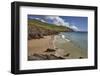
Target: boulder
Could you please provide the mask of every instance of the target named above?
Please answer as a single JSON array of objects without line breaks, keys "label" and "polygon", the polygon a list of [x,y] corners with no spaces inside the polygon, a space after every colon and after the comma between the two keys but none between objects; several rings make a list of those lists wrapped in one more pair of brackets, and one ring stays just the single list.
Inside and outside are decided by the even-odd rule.
[{"label": "boulder", "polygon": [[70,53],[65,54],[67,55],[63,55],[67,57],[70,56]]},{"label": "boulder", "polygon": [[79,57],[79,59],[83,59],[83,57]]},{"label": "boulder", "polygon": [[48,55],[48,59],[51,60],[61,59],[65,59],[62,57],[58,57],[53,54],[49,54],[51,55]]},{"label": "boulder", "polygon": [[55,52],[56,50],[48,48],[45,52]]}]

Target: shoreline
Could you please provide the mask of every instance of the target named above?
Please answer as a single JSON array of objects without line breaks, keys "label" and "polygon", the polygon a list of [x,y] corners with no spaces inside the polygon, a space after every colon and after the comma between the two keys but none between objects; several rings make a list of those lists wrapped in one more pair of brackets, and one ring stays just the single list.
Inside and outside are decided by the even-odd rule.
[{"label": "shoreline", "polygon": [[[58,35],[51,35],[47,36],[44,36],[44,38],[38,39],[36,39],[28,40],[28,56],[33,56],[34,54],[41,55],[51,55],[49,56],[54,55],[56,57],[60,57],[66,59],[74,59],[87,58],[87,54],[86,56],[87,53],[83,53],[81,49],[77,47],[72,43],[69,41],[65,40],[59,37],[61,36]],[[53,49],[56,51],[49,52],[51,51],[46,52],[46,51],[49,47],[49,49]],[[39,60],[43,60],[45,59],[41,59]]]},{"label": "shoreline", "polygon": [[[66,59],[78,59],[78,58],[82,57],[82,58],[87,58],[87,51],[84,50],[78,47],[70,41],[60,37],[58,34],[56,37],[55,37],[56,39],[55,39],[56,41],[55,41],[56,48],[59,48],[56,50],[56,55],[62,56],[65,57]],[[59,50],[59,49],[61,49]],[[61,50],[61,51],[60,51]],[[69,54],[69,55],[68,55]],[[66,56],[67,55],[67,56]]]}]

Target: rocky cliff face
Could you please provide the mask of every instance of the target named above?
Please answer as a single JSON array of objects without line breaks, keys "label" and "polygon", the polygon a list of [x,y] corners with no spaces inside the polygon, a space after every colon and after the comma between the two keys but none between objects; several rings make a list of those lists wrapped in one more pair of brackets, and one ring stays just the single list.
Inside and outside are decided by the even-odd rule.
[{"label": "rocky cliff face", "polygon": [[55,34],[55,35],[59,33],[59,32],[46,29],[44,29],[39,27],[33,26],[29,26],[28,29],[28,37],[29,41],[31,39],[39,39],[44,37],[42,36],[53,35]]},{"label": "rocky cliff face", "polygon": [[[50,25],[51,24],[43,23],[39,21],[35,21],[33,20],[33,21],[28,21],[28,40],[30,40],[30,39],[40,39],[40,38],[43,38],[43,36],[47,36],[47,35],[56,35],[56,34],[59,34],[60,32],[69,32],[69,31],[74,31],[71,29],[66,27],[62,27],[62,26],[56,26],[56,25],[54,26],[54,25]],[[51,26],[52,26],[52,27]],[[55,26],[56,26],[56,27]]]}]

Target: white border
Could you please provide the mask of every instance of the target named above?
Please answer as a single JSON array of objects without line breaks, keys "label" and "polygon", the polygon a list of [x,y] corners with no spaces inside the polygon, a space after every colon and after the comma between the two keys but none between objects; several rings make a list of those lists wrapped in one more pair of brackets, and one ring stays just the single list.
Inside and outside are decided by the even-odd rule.
[{"label": "white border", "polygon": [[[28,7],[22,6],[24,7],[20,7],[20,70],[38,69],[50,68],[54,68],[69,67],[73,67],[88,66],[93,66],[94,64],[94,11],[90,10],[78,10],[74,9],[76,10],[70,9],[63,9],[51,8],[35,7]],[[86,17],[87,15],[88,19],[88,59],[74,59],[58,60],[53,60],[37,61],[27,61],[27,16],[28,14],[39,15],[53,15],[68,16],[81,16]]]}]

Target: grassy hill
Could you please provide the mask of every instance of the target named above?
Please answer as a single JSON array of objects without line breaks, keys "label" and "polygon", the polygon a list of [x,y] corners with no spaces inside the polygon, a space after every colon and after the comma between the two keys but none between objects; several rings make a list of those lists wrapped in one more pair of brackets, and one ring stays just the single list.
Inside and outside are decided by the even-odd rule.
[{"label": "grassy hill", "polygon": [[57,34],[61,32],[66,32],[73,31],[73,30],[67,27],[63,26],[58,26],[53,24],[49,24],[38,20],[33,19],[29,19],[28,22],[28,36],[29,38],[28,39],[36,38],[40,38],[44,36],[49,35]]},{"label": "grassy hill", "polygon": [[67,27],[63,26],[59,26],[52,24],[45,23],[38,20],[32,19],[34,20],[28,20],[28,25],[31,26],[36,26],[40,28],[51,30],[58,31],[63,31],[61,32],[66,31],[73,31],[73,30]]}]

